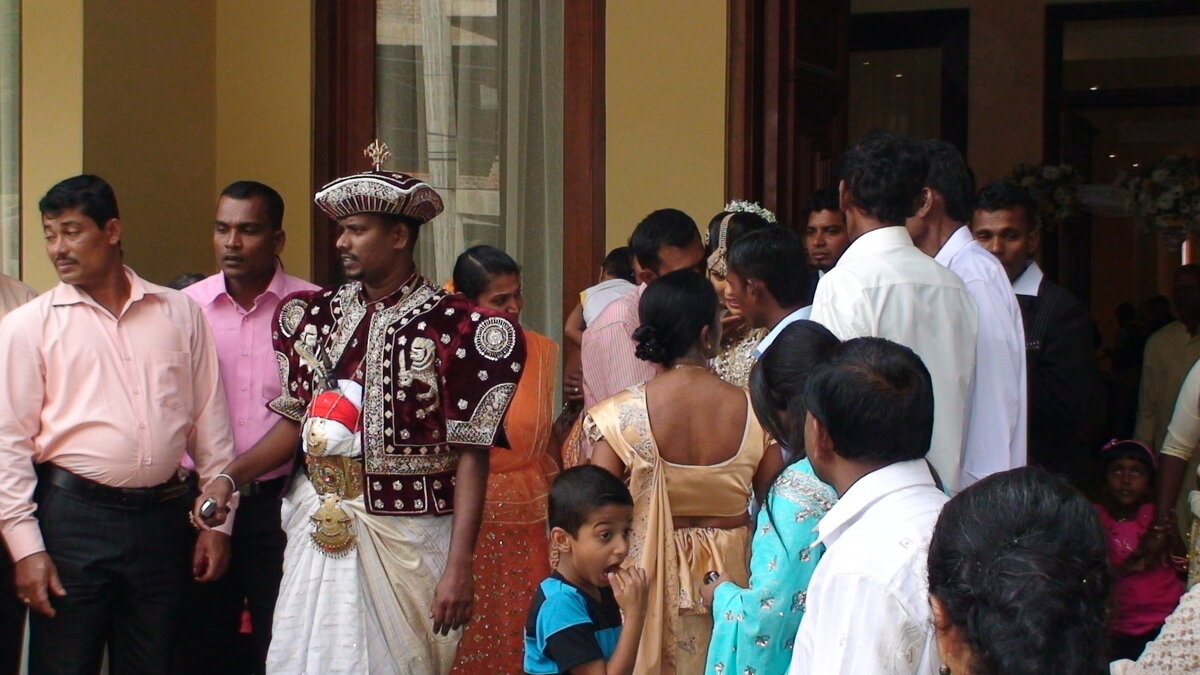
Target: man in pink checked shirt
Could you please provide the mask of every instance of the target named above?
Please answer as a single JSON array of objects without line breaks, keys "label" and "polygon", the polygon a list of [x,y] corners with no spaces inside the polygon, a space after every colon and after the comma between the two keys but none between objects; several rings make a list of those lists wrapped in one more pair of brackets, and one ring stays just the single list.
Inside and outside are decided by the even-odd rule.
[{"label": "man in pink checked shirt", "polygon": [[98,176],[80,175],[57,183],[39,202],[47,251],[62,283],[10,313],[0,328],[0,472],[0,527],[13,560],[17,596],[32,609],[29,670],[34,673],[97,672],[107,644],[112,672],[160,673],[168,670],[173,631],[190,571],[202,582],[219,578],[228,562],[229,534],[207,530],[197,539],[188,523],[193,489],[179,463],[185,452],[194,458],[202,485],[214,479],[233,455],[229,418],[212,338],[198,306],[181,293],[146,282],[122,264],[121,240],[124,230],[112,188]]},{"label": "man in pink checked shirt", "polygon": [[699,273],[703,272],[705,250],[694,220],[682,211],[669,208],[653,211],[637,225],[629,240],[629,247],[634,260],[634,275],[639,286],[611,302],[583,334],[581,353],[585,410],[629,387],[648,380],[656,374],[656,366],[635,357],[632,333],[639,326],[638,305],[645,286],[658,277],[676,270],[693,268]]},{"label": "man in pink checked shirt", "polygon": [[[284,273],[278,257],[285,243],[283,199],[275,189],[256,181],[238,181],[225,188],[219,197],[213,229],[213,245],[219,272],[183,290],[198,304],[212,329],[232,426],[235,456],[245,453],[280,419],[266,404],[280,395],[281,389],[272,343],[272,320],[282,299],[292,293],[318,289],[315,285]],[[254,672],[262,672],[271,638],[272,617],[281,578],[286,539],[280,524],[281,496],[292,464],[286,464],[243,486],[232,536],[232,555],[228,574],[213,584],[192,584],[187,597],[187,608],[174,655],[173,672],[241,672],[248,664]],[[240,662],[236,644],[243,605],[249,608],[252,630],[250,664]]]}]

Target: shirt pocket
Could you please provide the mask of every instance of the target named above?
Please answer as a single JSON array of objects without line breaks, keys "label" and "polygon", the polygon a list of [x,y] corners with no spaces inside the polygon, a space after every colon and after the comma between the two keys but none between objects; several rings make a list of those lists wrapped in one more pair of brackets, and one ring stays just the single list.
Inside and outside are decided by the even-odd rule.
[{"label": "shirt pocket", "polygon": [[153,400],[156,405],[169,410],[190,409],[193,401],[193,382],[190,356],[187,352],[157,351],[150,354],[151,377]]}]

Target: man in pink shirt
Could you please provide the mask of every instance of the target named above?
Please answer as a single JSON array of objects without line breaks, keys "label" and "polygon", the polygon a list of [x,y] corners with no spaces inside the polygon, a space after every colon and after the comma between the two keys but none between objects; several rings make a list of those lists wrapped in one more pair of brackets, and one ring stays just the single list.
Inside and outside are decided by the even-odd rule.
[{"label": "man in pink shirt", "polygon": [[[255,181],[238,181],[225,188],[218,201],[212,240],[219,272],[183,290],[200,306],[212,330],[232,426],[235,455],[240,456],[261,439],[280,418],[265,405],[282,393],[272,343],[272,320],[282,299],[295,292],[317,290],[318,286],[284,273],[278,258],[286,240],[283,225],[284,203],[277,190]],[[243,486],[232,536],[233,553],[228,574],[214,584],[192,584],[187,601],[188,607],[175,654],[174,672],[234,672],[240,665],[235,648],[243,605],[248,606],[251,618],[253,671],[262,673],[271,636],[272,615],[280,583],[286,539],[280,524],[281,495],[292,465],[286,464]]]},{"label": "man in pink shirt", "polygon": [[168,671],[172,635],[190,570],[201,582],[219,578],[228,562],[229,536],[207,531],[196,540],[187,522],[193,489],[179,463],[185,452],[194,458],[202,484],[222,479],[217,472],[233,457],[230,425],[213,342],[199,308],[183,294],[146,282],[122,264],[121,240],[124,228],[111,186],[98,176],[82,175],[57,183],[40,201],[47,252],[62,283],[11,313],[0,325],[0,471],[0,529],[14,561],[17,597],[31,607],[30,673],[97,672],[106,643],[113,672],[155,673]]},{"label": "man in pink shirt", "polygon": [[682,269],[694,268],[699,274],[703,271],[704,249],[696,224],[690,216],[676,209],[658,209],[639,222],[628,242],[634,261],[635,280],[640,285],[609,304],[583,334],[581,352],[585,409],[593,406],[624,389],[652,378],[656,372],[655,365],[635,357],[632,333],[639,326],[638,305],[641,295],[647,284],[663,274]]}]

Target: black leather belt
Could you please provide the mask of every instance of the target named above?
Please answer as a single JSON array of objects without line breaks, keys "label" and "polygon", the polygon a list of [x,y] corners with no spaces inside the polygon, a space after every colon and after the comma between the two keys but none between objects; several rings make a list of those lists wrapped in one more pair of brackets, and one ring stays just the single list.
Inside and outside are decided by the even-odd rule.
[{"label": "black leather belt", "polygon": [[276,478],[260,481],[254,481],[240,486],[238,490],[243,496],[252,497],[264,497],[270,499],[276,499],[280,498],[287,483],[288,476],[281,476]]},{"label": "black leather belt", "polygon": [[77,475],[47,462],[38,466],[39,482],[44,482],[64,490],[92,504],[113,508],[134,510],[141,509],[185,496],[191,488],[189,483],[176,476],[164,483],[156,486],[143,488],[122,488],[105,485]]}]

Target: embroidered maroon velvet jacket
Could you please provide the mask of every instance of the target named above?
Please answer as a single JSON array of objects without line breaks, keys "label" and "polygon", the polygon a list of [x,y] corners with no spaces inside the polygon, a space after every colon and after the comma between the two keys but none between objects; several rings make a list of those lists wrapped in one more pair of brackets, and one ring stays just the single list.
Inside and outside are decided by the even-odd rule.
[{"label": "embroidered maroon velvet jacket", "polygon": [[283,388],[282,395],[268,404],[274,411],[302,423],[309,403],[331,380],[348,379],[363,384],[362,433],[365,505],[370,513],[385,515],[449,514],[453,511],[454,476],[461,447],[507,447],[502,421],[520,376],[525,357],[524,335],[512,320],[474,305],[415,275],[398,292],[377,301],[364,303],[359,282],[351,282],[335,289],[299,292],[281,302],[272,335]]}]

